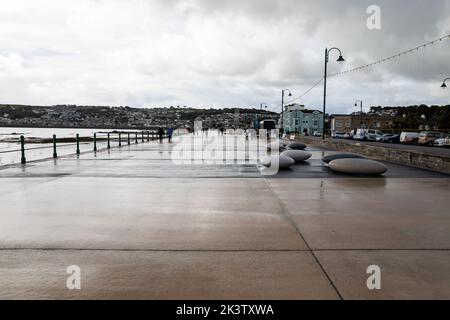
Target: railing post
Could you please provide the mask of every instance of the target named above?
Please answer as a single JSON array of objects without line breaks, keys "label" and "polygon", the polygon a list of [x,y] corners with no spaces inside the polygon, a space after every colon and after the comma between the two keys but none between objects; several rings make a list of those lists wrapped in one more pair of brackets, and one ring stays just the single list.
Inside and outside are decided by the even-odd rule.
[{"label": "railing post", "polygon": [[110,143],[110,134],[108,131],[107,136],[107,148],[110,149],[111,148]]},{"label": "railing post", "polygon": [[145,132],[141,131],[142,141],[143,144],[145,142],[144,137],[144,133]]},{"label": "railing post", "polygon": [[123,146],[122,145],[121,140],[121,132],[119,132],[119,147]]},{"label": "railing post", "polygon": [[53,134],[53,158],[57,158],[57,154],[56,143],[56,136],[57,135]]},{"label": "railing post", "polygon": [[130,134],[128,131],[127,136],[128,136],[127,141],[128,145],[132,144],[131,143],[130,138]]},{"label": "railing post", "polygon": [[97,150],[97,142],[96,133],[94,133],[94,152],[98,151]]},{"label": "railing post", "polygon": [[135,132],[135,143],[138,144],[138,134],[139,133]]},{"label": "railing post", "polygon": [[150,140],[150,134],[148,130],[147,132],[147,142],[151,141]]},{"label": "railing post", "polygon": [[79,155],[80,155],[79,140],[79,135],[77,132],[76,137],[76,154]]},{"label": "railing post", "polygon": [[24,164],[26,163],[25,152],[25,140],[23,134],[20,138],[21,142],[21,163]]}]

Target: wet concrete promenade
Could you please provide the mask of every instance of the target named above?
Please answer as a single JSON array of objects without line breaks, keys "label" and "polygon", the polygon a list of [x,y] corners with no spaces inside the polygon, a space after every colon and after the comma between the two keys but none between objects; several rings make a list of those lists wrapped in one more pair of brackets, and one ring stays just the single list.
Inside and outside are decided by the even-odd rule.
[{"label": "wet concrete promenade", "polygon": [[[450,176],[391,164],[385,177],[369,178],[333,174],[320,160],[329,151],[311,148],[313,157],[305,163],[273,176],[261,176],[258,164],[252,161],[209,161],[201,151],[192,153],[191,162],[176,160],[183,146],[193,142],[185,136],[176,138],[173,144],[152,142],[74,156],[0,169],[0,298],[13,299],[45,298],[55,299],[116,298],[133,299],[337,299],[425,298],[450,299]],[[381,290],[369,290],[366,285],[367,267],[375,264],[381,268]],[[66,267],[77,264],[81,270],[81,290],[68,290]],[[208,138],[198,135],[192,140],[209,147],[221,139],[212,134]],[[239,143],[225,146],[228,151],[238,152],[243,145]],[[244,154],[255,159],[255,149],[245,148]]]}]

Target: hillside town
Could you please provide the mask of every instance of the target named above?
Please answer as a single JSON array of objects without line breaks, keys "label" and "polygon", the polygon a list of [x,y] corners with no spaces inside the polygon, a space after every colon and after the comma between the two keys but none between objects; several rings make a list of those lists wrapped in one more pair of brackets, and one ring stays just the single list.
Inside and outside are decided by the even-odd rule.
[{"label": "hillside town", "polygon": [[214,127],[230,127],[243,128],[252,126],[261,119],[278,119],[279,115],[275,112],[259,109],[230,108],[218,109],[204,109],[176,106],[165,108],[142,108],[99,106],[85,106],[67,105],[45,106],[7,105],[2,104],[0,108],[0,126],[80,128],[144,129],[162,127],[169,127],[180,128],[193,126],[194,121],[202,120],[205,126]]},{"label": "hillside town", "polygon": [[283,128],[284,132],[307,135],[322,134],[325,123],[325,132],[330,134],[339,133],[348,133],[361,128],[382,130],[393,132],[405,130],[419,130],[450,131],[450,105],[444,106],[425,106],[391,107],[371,106],[368,112],[359,111],[348,114],[327,114],[324,119],[323,113],[317,108],[296,104],[285,105],[281,118],[279,113],[260,108],[238,108],[208,109],[179,106],[148,108],[134,108],[127,106],[114,107],[110,106],[88,106],[66,105],[44,106],[16,105],[0,104],[0,126],[21,127],[97,128],[126,129],[143,129],[163,127],[185,128],[192,127],[195,121],[202,121],[205,127],[214,128],[259,128],[260,120],[271,119],[277,121],[279,128]]}]

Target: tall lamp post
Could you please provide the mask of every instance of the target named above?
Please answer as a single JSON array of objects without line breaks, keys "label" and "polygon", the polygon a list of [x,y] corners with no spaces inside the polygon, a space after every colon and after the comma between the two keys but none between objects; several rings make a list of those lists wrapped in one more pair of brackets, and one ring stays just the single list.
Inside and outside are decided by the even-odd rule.
[{"label": "tall lamp post", "polygon": [[450,78],[446,78],[445,80],[444,78],[443,85],[442,83],[441,88],[445,89],[446,87],[447,89],[447,86],[445,82],[448,80],[450,80]]},{"label": "tall lamp post", "polygon": [[358,105],[359,102],[360,104],[360,111],[362,116],[363,112],[363,101],[361,100],[356,100],[355,103],[355,107],[359,106]]},{"label": "tall lamp post", "polygon": [[339,51],[339,57],[336,61],[340,63],[345,61],[345,60],[340,49],[336,47],[334,47],[330,49],[325,48],[325,57],[324,78],[324,87],[323,108],[323,128],[322,139],[325,139],[325,128],[326,108],[326,99],[327,79],[327,65],[329,61],[329,55],[331,51],[335,50]]},{"label": "tall lamp post", "polygon": [[281,118],[280,123],[281,127],[280,130],[280,135],[284,132],[283,125],[284,107],[284,98],[285,92],[288,92],[290,94],[287,96],[292,97],[292,94],[290,90],[288,89],[283,89],[282,91],[282,95],[281,112]]}]

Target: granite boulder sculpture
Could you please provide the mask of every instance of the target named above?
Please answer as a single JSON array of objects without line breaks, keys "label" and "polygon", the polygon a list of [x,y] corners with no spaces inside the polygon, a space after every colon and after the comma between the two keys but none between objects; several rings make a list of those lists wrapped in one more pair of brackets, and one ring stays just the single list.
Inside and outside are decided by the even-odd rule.
[{"label": "granite boulder sculpture", "polygon": [[293,165],[295,164],[295,160],[289,157],[281,155],[276,155],[272,156],[267,156],[261,159],[261,162],[263,166],[268,167],[277,167],[282,170],[288,169]]},{"label": "granite boulder sculpture", "polygon": [[266,145],[266,149],[269,151],[279,151],[285,149],[285,144],[281,142],[273,142],[271,143]]},{"label": "granite boulder sculpture", "polygon": [[385,165],[379,162],[367,159],[351,158],[340,159],[334,160],[329,163],[329,168],[336,172],[354,175],[366,175],[375,176],[384,174],[388,169]]},{"label": "granite boulder sculpture", "polygon": [[291,158],[296,162],[302,162],[307,160],[312,157],[312,154],[308,152],[301,150],[287,150],[281,153],[282,156],[286,156]]},{"label": "granite boulder sculpture", "polygon": [[329,163],[334,160],[343,159],[354,159],[352,158],[361,159],[366,159],[365,157],[357,154],[349,153],[336,153],[323,157],[322,160],[323,162],[328,163]]},{"label": "granite boulder sculpture", "polygon": [[306,145],[301,143],[298,143],[294,142],[296,143],[291,143],[287,145],[287,149],[292,150],[303,150],[307,147]]}]

